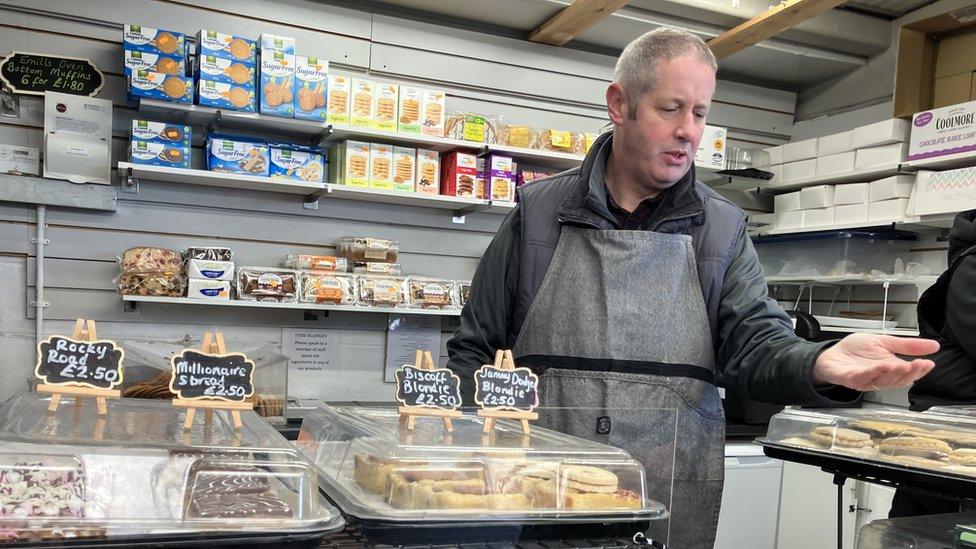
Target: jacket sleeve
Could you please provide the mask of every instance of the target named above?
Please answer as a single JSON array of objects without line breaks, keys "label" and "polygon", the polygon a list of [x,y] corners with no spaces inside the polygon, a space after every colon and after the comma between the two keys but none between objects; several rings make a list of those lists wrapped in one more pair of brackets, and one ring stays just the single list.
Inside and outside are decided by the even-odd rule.
[{"label": "jacket sleeve", "polygon": [[972,360],[976,361],[976,337],[972,337],[976,332],[976,289],[976,255],[970,255],[963,259],[956,269],[951,278],[946,299],[946,322],[948,327],[955,336],[956,342]]},{"label": "jacket sleeve", "polygon": [[796,336],[789,317],[776,301],[769,297],[763,271],[754,247],[743,227],[732,252],[733,256],[724,279],[718,314],[718,344],[717,361],[724,382],[753,399],[775,404],[793,404],[822,405],[855,400],[860,393],[841,387],[815,388],[812,382],[812,369],[818,355],[833,342],[812,343]]},{"label": "jacket sleeve", "polygon": [[460,316],[460,326],[447,344],[449,361],[448,367],[460,377],[462,398],[465,405],[474,405],[474,372],[484,364],[492,364],[496,350],[510,348],[511,344],[507,341],[509,325],[514,309],[519,276],[521,229],[521,206],[517,207],[506,217],[481,259],[473,277],[469,299]]}]

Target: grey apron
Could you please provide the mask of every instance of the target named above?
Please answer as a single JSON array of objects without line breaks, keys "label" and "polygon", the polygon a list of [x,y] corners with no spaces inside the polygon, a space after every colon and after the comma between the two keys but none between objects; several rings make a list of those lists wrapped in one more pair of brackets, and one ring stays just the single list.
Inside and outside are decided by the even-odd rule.
[{"label": "grey apron", "polygon": [[653,521],[649,536],[676,549],[713,547],[724,479],[724,415],[714,379],[714,352],[690,236],[641,231],[592,230],[565,226],[542,284],[529,309],[514,348],[516,363],[545,371],[540,382],[542,424],[555,430],[624,449],[645,466],[648,497],[668,506],[671,521]]}]

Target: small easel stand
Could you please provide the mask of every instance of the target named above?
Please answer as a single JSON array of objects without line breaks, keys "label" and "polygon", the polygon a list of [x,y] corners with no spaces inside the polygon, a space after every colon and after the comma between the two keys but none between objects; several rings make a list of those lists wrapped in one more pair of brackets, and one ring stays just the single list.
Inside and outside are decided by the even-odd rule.
[{"label": "small easel stand", "polygon": [[[67,385],[55,385],[41,384],[35,388],[39,392],[52,393],[48,411],[55,414],[59,407],[62,394],[75,395],[76,414],[82,404],[82,398],[86,396],[95,398],[99,416],[107,416],[107,409],[106,398],[118,398],[122,395],[119,389],[105,389],[81,386]],[[97,340],[95,321],[78,318],[71,338],[80,341],[93,342]]]},{"label": "small easel stand", "polygon": [[[419,406],[409,406],[401,405],[398,409],[401,421],[405,421],[407,430],[412,431],[415,427],[415,420],[416,416],[442,417],[446,432],[453,433],[453,427],[452,418],[461,418],[462,414],[460,410],[449,410],[437,408],[431,408]],[[414,367],[423,370],[435,370],[436,366],[433,360],[432,355],[429,351],[416,350]]]},{"label": "small easel stand", "polygon": [[[496,419],[516,419],[520,420],[521,427],[524,435],[529,435],[530,429],[529,420],[537,420],[539,416],[537,412],[518,411],[494,409],[479,409],[477,413],[479,417],[486,418],[483,431],[487,434],[492,432],[495,426]],[[510,350],[497,350],[494,363],[494,367],[502,370],[515,370],[514,358]]]},{"label": "small easel stand", "polygon": [[[234,428],[241,429],[243,425],[240,412],[253,409],[253,402],[232,402],[220,400],[207,400],[174,398],[172,402],[174,406],[188,408],[183,426],[184,430],[191,430],[197,408],[203,409],[205,414],[205,425],[212,425],[213,410],[222,409],[230,411]],[[227,354],[225,342],[221,332],[212,333],[208,332],[203,335],[202,352],[208,354]]]}]

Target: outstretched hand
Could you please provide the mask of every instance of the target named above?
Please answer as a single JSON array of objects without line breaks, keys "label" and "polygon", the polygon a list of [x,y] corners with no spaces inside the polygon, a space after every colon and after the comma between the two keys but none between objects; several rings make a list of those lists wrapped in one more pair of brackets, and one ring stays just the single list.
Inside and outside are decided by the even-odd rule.
[{"label": "outstretched hand", "polygon": [[820,354],[813,368],[813,381],[815,385],[831,384],[844,386],[861,392],[874,390],[906,387],[928,374],[935,365],[931,360],[917,358],[908,361],[896,356],[920,357],[932,354],[939,350],[939,343],[933,340],[858,333],[847,336]]}]

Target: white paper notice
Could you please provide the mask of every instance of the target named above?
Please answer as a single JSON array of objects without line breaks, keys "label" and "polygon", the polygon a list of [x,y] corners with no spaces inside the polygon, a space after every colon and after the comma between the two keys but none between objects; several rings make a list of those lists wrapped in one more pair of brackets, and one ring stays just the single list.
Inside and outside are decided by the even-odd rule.
[{"label": "white paper notice", "polygon": [[385,370],[385,381],[389,383],[395,382],[394,371],[403,365],[415,363],[415,350],[430,351],[436,359],[440,352],[441,318],[433,315],[398,315],[390,314],[387,336]]},{"label": "white paper notice", "polygon": [[335,330],[317,329],[282,328],[282,354],[289,358],[288,386],[290,395],[301,392],[301,396],[315,396],[321,394],[321,388],[328,383],[328,370],[334,368],[333,358],[338,356],[335,351],[338,341],[338,335]]}]

